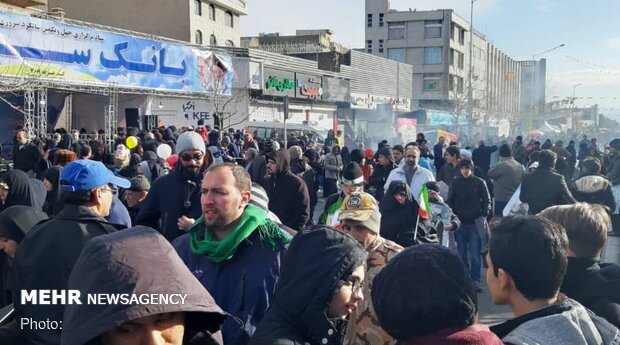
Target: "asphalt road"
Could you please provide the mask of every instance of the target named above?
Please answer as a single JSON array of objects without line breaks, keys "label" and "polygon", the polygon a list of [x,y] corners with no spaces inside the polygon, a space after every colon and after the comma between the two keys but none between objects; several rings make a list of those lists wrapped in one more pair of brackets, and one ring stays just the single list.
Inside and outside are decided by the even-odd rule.
[{"label": "asphalt road", "polygon": [[[481,276],[482,284],[484,288],[483,292],[478,294],[479,312],[480,322],[489,325],[500,323],[512,317],[512,314],[508,306],[497,306],[493,304],[488,290],[486,286],[486,270],[484,267]],[[612,237],[610,236],[606,247],[603,252],[602,262],[610,262],[620,264],[620,237]],[[319,198],[315,212],[315,223],[323,210],[324,206],[324,198]]]}]

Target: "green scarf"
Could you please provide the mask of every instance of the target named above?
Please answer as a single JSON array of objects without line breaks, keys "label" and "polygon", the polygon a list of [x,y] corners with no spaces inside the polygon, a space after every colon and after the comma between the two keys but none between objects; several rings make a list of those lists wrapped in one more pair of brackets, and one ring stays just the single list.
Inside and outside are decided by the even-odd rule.
[{"label": "green scarf", "polygon": [[[259,231],[260,239],[262,244],[268,246],[275,251],[276,249],[276,241],[279,240],[286,244],[290,242],[290,236],[282,231],[278,225],[267,218],[267,213],[261,209],[252,205],[248,205],[245,209],[237,226],[227,237],[222,240],[217,240],[204,224],[204,215],[199,218],[190,230],[190,247],[193,253],[197,255],[205,256],[212,262],[219,263],[231,259],[234,255],[239,244],[249,237],[255,230]],[[201,239],[201,233],[204,233],[204,239]]]}]

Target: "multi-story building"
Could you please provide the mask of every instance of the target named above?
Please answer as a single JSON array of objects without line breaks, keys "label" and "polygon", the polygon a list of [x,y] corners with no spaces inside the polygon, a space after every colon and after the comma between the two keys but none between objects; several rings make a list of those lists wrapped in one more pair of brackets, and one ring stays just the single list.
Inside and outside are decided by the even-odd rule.
[{"label": "multi-story building", "polygon": [[[368,53],[413,65],[413,93],[412,97],[414,109],[430,109],[457,114],[466,114],[471,110],[471,117],[475,121],[493,122],[499,119],[513,119],[519,112],[520,76],[520,65],[491,44],[482,34],[472,30],[470,23],[450,9],[427,11],[418,11],[414,10],[402,11],[391,9],[389,0],[366,0],[365,27],[366,40],[364,49]],[[471,66],[471,82],[468,76]],[[471,108],[469,103],[471,90]],[[470,62],[470,47],[472,58]]]},{"label": "multi-story building", "polygon": [[170,38],[202,45],[239,47],[240,43],[240,16],[248,14],[247,2],[243,0],[162,0],[137,1],[117,0],[90,0],[86,1],[66,0],[46,0],[50,9],[62,7],[67,17],[84,21]]},{"label": "multi-story building", "polygon": [[39,10],[46,10],[47,8],[48,0],[2,0],[0,3],[0,8],[19,9],[27,9],[36,11]]}]

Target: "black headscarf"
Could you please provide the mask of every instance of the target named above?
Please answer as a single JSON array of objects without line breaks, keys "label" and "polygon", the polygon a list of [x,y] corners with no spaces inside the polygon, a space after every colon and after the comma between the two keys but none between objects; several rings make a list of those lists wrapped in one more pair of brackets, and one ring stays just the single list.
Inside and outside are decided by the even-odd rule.
[{"label": "black headscarf", "polygon": [[3,210],[11,206],[20,205],[33,206],[32,200],[32,196],[30,192],[29,176],[23,171],[14,169],[9,171],[2,177],[2,181],[6,183],[9,188],[9,191],[5,202],[0,209]]},{"label": "black headscarf", "polygon": [[43,209],[49,217],[53,217],[59,213],[63,208],[64,204],[61,199],[61,190],[59,181],[61,172],[63,168],[60,166],[53,166],[44,172],[43,177],[49,181],[52,185],[52,190],[47,192],[45,204]]},{"label": "black headscarf", "polygon": [[120,170],[119,174],[120,176],[128,178],[132,178],[138,175],[138,168],[142,159],[140,155],[136,153],[132,153],[134,154],[131,154],[128,166],[125,167]]},{"label": "black headscarf", "polygon": [[29,206],[18,205],[6,208],[4,211],[0,212],[0,236],[20,243],[29,230],[40,221],[48,219],[47,215],[41,211]]}]

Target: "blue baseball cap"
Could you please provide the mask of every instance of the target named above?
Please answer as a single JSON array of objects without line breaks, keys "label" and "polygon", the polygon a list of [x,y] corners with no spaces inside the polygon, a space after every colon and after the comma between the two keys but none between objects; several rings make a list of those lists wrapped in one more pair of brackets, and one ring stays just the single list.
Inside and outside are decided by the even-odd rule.
[{"label": "blue baseball cap", "polygon": [[114,176],[110,170],[106,168],[104,164],[98,161],[84,159],[74,161],[65,166],[61,173],[60,180],[61,187],[63,191],[73,192],[87,190],[109,184],[128,189],[131,185],[130,181],[125,179]]}]

